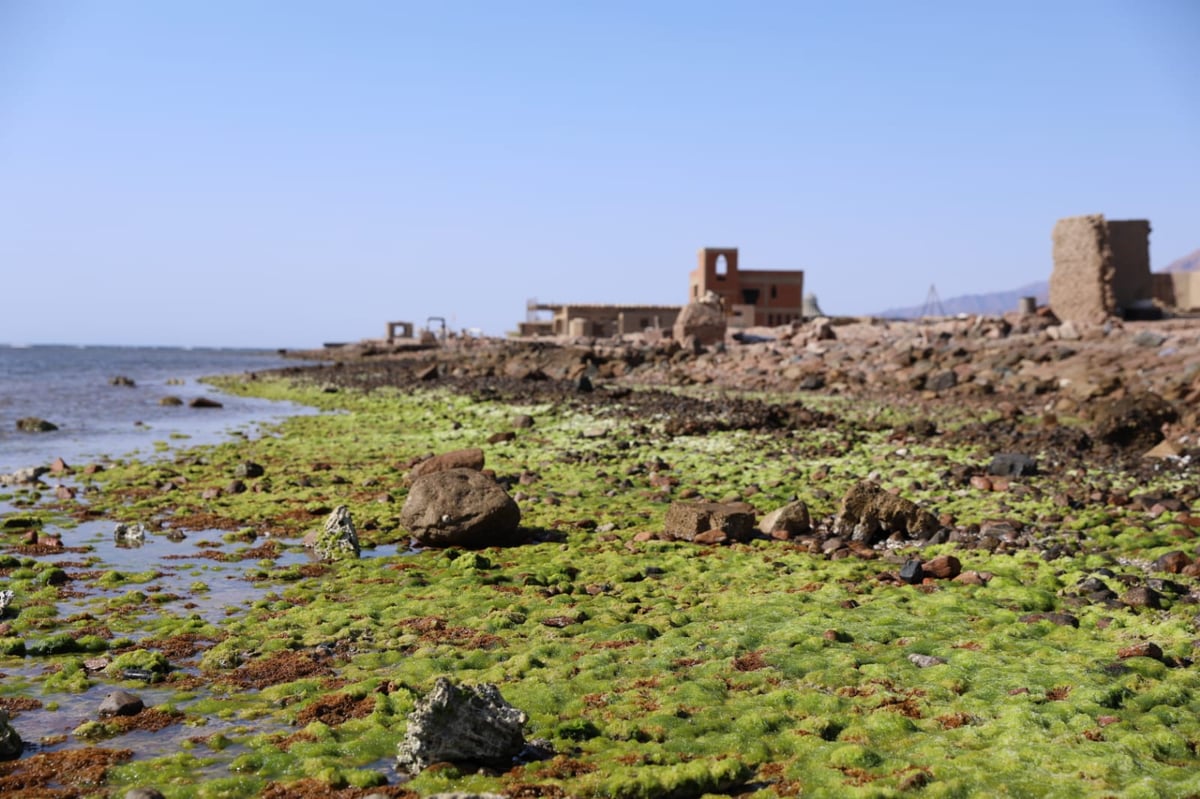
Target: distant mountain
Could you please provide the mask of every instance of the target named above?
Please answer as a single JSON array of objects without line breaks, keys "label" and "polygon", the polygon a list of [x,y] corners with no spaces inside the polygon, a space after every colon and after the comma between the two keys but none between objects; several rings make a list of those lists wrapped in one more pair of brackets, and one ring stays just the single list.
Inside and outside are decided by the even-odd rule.
[{"label": "distant mountain", "polygon": [[1037,281],[1012,290],[980,294],[964,295],[941,300],[940,307],[927,308],[923,305],[888,309],[876,315],[884,318],[907,319],[919,318],[923,315],[956,315],[962,313],[970,315],[997,315],[1017,310],[1019,299],[1026,296],[1035,296],[1039,305],[1048,302],[1048,281]]},{"label": "distant mountain", "polygon": [[1200,248],[1190,254],[1178,259],[1167,266],[1161,271],[1171,273],[1200,271]]},{"label": "distant mountain", "polygon": [[[940,308],[927,308],[923,305],[888,309],[876,315],[885,318],[908,319],[919,318],[923,315],[943,315],[956,315],[961,313],[970,314],[995,315],[1017,310],[1019,298],[1027,296],[1035,296],[1039,305],[1048,303],[1048,281],[1038,281],[1012,290],[981,294],[965,295],[942,300]],[[1171,273],[1200,271],[1200,248],[1190,254],[1176,260],[1159,271]]]}]

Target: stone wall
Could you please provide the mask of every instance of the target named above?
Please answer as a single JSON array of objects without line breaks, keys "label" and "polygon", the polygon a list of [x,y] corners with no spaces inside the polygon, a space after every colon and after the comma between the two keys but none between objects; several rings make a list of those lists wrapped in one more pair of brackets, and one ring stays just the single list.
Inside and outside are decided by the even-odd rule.
[{"label": "stone wall", "polygon": [[1081,322],[1101,322],[1118,312],[1113,287],[1115,271],[1108,235],[1108,227],[1101,214],[1060,219],[1053,229],[1053,271],[1050,278],[1049,299],[1051,308],[1060,319]]},{"label": "stone wall", "polygon": [[1150,223],[1145,220],[1107,221],[1109,243],[1115,269],[1113,289],[1117,308],[1126,309],[1151,298],[1153,293],[1151,281],[1149,246]]},{"label": "stone wall", "polygon": [[1057,222],[1052,235],[1054,268],[1050,280],[1049,299],[1052,310],[1062,320],[1099,323],[1151,298],[1154,292],[1149,267],[1149,222],[1144,220],[1106,221],[1101,214],[1061,219]]}]

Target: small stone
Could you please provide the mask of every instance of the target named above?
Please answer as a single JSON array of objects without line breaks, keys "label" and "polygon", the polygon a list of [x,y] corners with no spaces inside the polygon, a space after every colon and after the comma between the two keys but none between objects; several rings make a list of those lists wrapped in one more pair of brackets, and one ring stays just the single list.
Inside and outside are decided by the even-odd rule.
[{"label": "small stone", "polygon": [[961,562],[955,557],[951,555],[940,555],[922,564],[922,569],[925,575],[940,579],[953,579],[961,573]]},{"label": "small stone", "polygon": [[189,407],[201,409],[217,408],[221,408],[224,406],[220,402],[207,397],[196,397],[189,402]]},{"label": "small stone", "polygon": [[1165,554],[1156,559],[1153,565],[1153,570],[1175,574],[1182,573],[1185,568],[1192,563],[1192,558],[1183,552],[1176,550]]},{"label": "small stone", "polygon": [[36,417],[25,417],[17,420],[16,425],[16,429],[22,432],[51,432],[59,429],[56,425],[44,419]]},{"label": "small stone", "polygon": [[907,659],[916,666],[923,669],[949,662],[945,659],[940,657],[915,653],[907,655]]},{"label": "small stone", "polygon": [[234,471],[235,477],[239,478],[250,479],[260,477],[266,472],[260,464],[251,461],[247,461],[238,464]]},{"label": "small stone", "polygon": [[922,561],[914,558],[906,560],[899,573],[899,577],[901,581],[911,585],[919,584],[923,579],[924,575]]},{"label": "small stone", "polygon": [[118,690],[108,694],[101,704],[98,711],[100,718],[106,718],[114,716],[130,716],[135,715],[145,708],[143,700],[135,695],[123,690]]},{"label": "small stone", "polygon": [[1034,459],[1026,455],[1018,453],[1002,453],[994,456],[987,469],[989,475],[1005,477],[1023,477],[1037,474],[1037,464]]},{"label": "small stone", "polygon": [[1161,661],[1163,658],[1163,651],[1158,645],[1152,642],[1141,642],[1118,650],[1118,658],[1123,659],[1137,657],[1145,657]]},{"label": "small stone", "polygon": [[1142,607],[1154,609],[1161,609],[1161,596],[1151,588],[1143,586],[1138,586],[1131,589],[1120,597],[1120,601],[1124,604],[1130,607]]},{"label": "small stone", "polygon": [[158,405],[166,407],[176,407],[181,406],[184,404],[182,399],[173,395],[169,395],[159,398]]}]

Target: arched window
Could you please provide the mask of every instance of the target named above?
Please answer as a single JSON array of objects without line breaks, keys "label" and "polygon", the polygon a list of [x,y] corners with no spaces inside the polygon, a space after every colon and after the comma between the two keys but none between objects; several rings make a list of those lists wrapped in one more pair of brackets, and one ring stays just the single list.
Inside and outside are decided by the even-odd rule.
[{"label": "arched window", "polygon": [[727,273],[727,262],[725,254],[721,254],[716,257],[714,265],[716,278],[719,280],[724,280]]}]

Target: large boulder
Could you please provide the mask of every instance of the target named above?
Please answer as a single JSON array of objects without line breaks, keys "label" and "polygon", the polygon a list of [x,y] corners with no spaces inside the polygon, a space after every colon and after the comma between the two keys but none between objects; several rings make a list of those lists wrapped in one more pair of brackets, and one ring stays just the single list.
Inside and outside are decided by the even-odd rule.
[{"label": "large boulder", "polygon": [[755,514],[753,507],[745,503],[721,503],[702,501],[675,501],[668,509],[664,522],[664,532],[670,538],[701,543],[722,543],[729,540],[742,541],[749,539],[754,533]]},{"label": "large boulder", "polygon": [[327,518],[322,530],[309,533],[305,538],[305,546],[311,548],[318,559],[322,561],[333,561],[358,558],[360,554],[360,545],[349,510],[346,506],[342,505],[334,509]]},{"label": "large boulder", "polygon": [[911,501],[892,494],[873,482],[858,482],[843,498],[840,511],[835,521],[834,531],[837,536],[848,536],[855,541],[870,544],[879,538],[892,533],[902,533],[911,538],[926,538],[936,532],[939,526],[937,518]]},{"label": "large boulder", "polygon": [[12,760],[17,758],[21,755],[23,748],[23,743],[19,735],[9,722],[9,716],[7,710],[0,708],[0,760]]},{"label": "large boulder", "polygon": [[706,346],[724,341],[726,330],[726,317],[719,298],[710,292],[703,300],[690,303],[682,309],[676,319],[673,330],[675,340],[682,342],[690,337],[699,344]]},{"label": "large boulder", "polygon": [[479,547],[503,543],[512,538],[520,523],[521,513],[516,503],[499,484],[483,473],[470,468],[455,468],[423,475],[414,480],[401,512],[400,522],[422,545],[442,547],[450,546]]},{"label": "large boulder", "polygon": [[451,469],[460,468],[466,468],[480,471],[484,468],[485,458],[483,450],[479,448],[467,448],[443,453],[424,460],[414,466],[409,473],[410,482],[421,476]]},{"label": "large boulder", "polygon": [[505,769],[512,767],[513,759],[525,746],[523,727],[528,719],[525,713],[506,702],[495,685],[454,686],[446,677],[439,677],[430,693],[418,701],[409,716],[405,736],[398,748],[397,763],[401,769],[414,774],[437,762],[477,764]]}]

